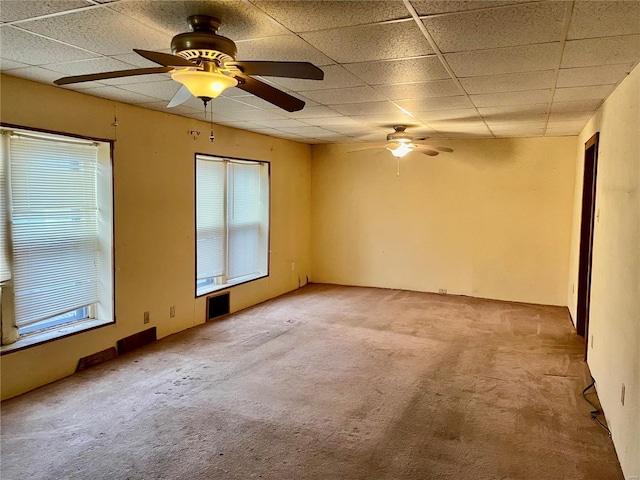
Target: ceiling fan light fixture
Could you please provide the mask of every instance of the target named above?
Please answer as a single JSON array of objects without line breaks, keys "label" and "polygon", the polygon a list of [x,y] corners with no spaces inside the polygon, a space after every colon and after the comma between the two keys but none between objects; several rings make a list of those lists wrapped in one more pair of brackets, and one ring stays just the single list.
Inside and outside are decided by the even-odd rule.
[{"label": "ceiling fan light fixture", "polygon": [[413,145],[409,143],[401,142],[400,141],[395,149],[388,148],[388,149],[392,154],[394,156],[398,158],[401,158],[412,151],[413,151]]},{"label": "ceiling fan light fixture", "polygon": [[189,91],[196,97],[217,98],[226,88],[235,87],[239,82],[234,78],[218,71],[205,71],[177,70],[171,74],[172,79],[186,86]]}]

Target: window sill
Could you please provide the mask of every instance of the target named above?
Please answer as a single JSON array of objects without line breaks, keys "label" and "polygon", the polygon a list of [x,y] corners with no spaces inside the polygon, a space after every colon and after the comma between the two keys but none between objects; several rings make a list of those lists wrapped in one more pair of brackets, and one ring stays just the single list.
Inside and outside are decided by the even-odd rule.
[{"label": "window sill", "polygon": [[209,285],[196,289],[196,297],[198,297],[226,289],[232,287],[247,283],[264,278],[269,277],[268,273],[266,274],[262,274],[254,275],[254,274],[236,278],[224,284],[216,285]]},{"label": "window sill", "polygon": [[93,319],[91,320],[81,321],[71,324],[63,326],[39,333],[35,333],[24,336],[11,344],[0,346],[0,355],[4,355],[12,352],[21,350],[41,344],[97,328],[114,323],[114,320],[107,320]]}]

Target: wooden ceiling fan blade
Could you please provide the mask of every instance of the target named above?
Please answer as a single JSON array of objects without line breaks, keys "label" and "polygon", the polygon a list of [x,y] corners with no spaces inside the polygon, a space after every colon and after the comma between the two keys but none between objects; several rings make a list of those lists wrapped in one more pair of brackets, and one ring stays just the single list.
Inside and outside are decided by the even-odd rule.
[{"label": "wooden ceiling fan blade", "polygon": [[238,81],[237,87],[285,110],[291,112],[300,110],[304,107],[305,102],[271,86],[265,83],[242,74],[233,74]]},{"label": "wooden ceiling fan blade", "polygon": [[380,143],[381,144],[371,145],[366,147],[356,148],[349,150],[348,153],[370,150],[377,150],[375,149],[381,150],[388,146],[388,144],[384,144]]},{"label": "wooden ceiling fan blade", "polygon": [[324,76],[324,72],[319,68],[308,62],[290,62],[268,61],[237,61],[235,62],[226,62],[224,66],[236,66],[246,75],[255,75],[292,78],[319,80],[323,80]]},{"label": "wooden ceiling fan blade", "polygon": [[130,76],[164,73],[172,71],[174,69],[170,67],[153,67],[151,68],[147,68],[124,70],[98,73],[94,74],[81,75],[65,77],[55,80],[53,84],[62,85],[109,79]]},{"label": "wooden ceiling fan blade", "polygon": [[441,152],[452,153],[453,153],[454,150],[450,148],[446,147],[431,147]]},{"label": "wooden ceiling fan blade", "polygon": [[178,56],[164,53],[160,52],[150,51],[138,49],[133,49],[134,52],[143,57],[155,63],[162,65],[166,67],[196,67],[196,65],[190,61]]},{"label": "wooden ceiling fan blade", "polygon": [[417,149],[413,151],[415,151],[429,156],[435,156],[439,155],[439,152],[433,150],[425,149]]},{"label": "wooden ceiling fan blade", "polygon": [[167,108],[172,108],[180,105],[184,103],[190,99],[192,95],[191,93],[185,85],[182,85],[177,91],[167,106]]}]

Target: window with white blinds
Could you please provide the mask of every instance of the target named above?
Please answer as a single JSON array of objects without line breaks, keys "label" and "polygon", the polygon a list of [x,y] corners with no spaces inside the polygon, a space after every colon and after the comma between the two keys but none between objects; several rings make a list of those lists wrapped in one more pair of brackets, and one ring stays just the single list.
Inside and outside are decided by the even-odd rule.
[{"label": "window with white blinds", "polygon": [[8,154],[7,150],[8,145],[5,139],[6,135],[3,134],[0,146],[0,234],[0,285],[11,278],[10,271],[8,249],[8,228],[7,219],[8,199],[5,197],[8,190],[7,168],[5,165]]},{"label": "window with white blinds", "polygon": [[111,258],[110,248],[105,248],[99,224],[106,219],[98,204],[99,166],[98,156],[100,143],[33,133],[6,132],[3,137],[2,179],[6,187],[2,191],[3,210],[7,213],[2,217],[3,245],[11,238],[11,248],[3,249],[8,253],[11,279],[14,322],[20,334],[32,333],[45,329],[95,317],[100,301],[99,284],[106,268],[110,272]]},{"label": "window with white blinds", "polygon": [[196,156],[196,211],[197,243],[196,247],[197,263],[196,290],[199,295],[264,276],[268,273],[269,178],[269,163],[263,162],[237,160],[201,155]]}]

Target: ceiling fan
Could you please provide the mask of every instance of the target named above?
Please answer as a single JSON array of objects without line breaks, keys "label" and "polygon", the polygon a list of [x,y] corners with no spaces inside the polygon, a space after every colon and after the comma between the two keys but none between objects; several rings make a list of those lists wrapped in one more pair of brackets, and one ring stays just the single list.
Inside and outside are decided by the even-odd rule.
[{"label": "ceiling fan", "polygon": [[133,49],[137,54],[161,66],[157,67],[123,70],[65,77],[54,81],[55,85],[62,85],[130,76],[163,73],[170,73],[173,80],[183,84],[169,103],[168,107],[173,107],[184,103],[193,95],[202,99],[205,105],[213,98],[217,98],[224,89],[235,86],[290,112],[301,110],[304,106],[305,102],[252,77],[254,75],[320,80],[324,79],[324,71],[308,62],[243,61],[235,61],[237,50],[235,42],[216,33],[222,22],[217,18],[205,15],[188,16],[187,22],[191,31],[173,36],[171,43],[172,54],[145,50]]},{"label": "ceiling fan", "polygon": [[388,150],[397,158],[401,158],[410,152],[415,151],[430,156],[435,156],[442,152],[450,153],[454,150],[447,147],[443,147],[420,144],[413,142],[426,140],[427,137],[414,137],[406,132],[407,125],[397,125],[393,126],[394,132],[387,135],[387,140],[389,143],[376,145],[353,150],[354,151],[370,150],[384,148]]}]

